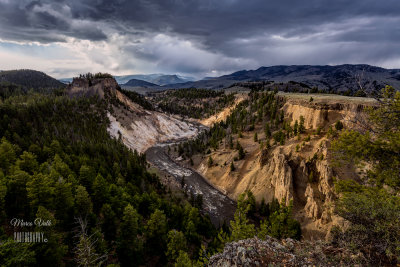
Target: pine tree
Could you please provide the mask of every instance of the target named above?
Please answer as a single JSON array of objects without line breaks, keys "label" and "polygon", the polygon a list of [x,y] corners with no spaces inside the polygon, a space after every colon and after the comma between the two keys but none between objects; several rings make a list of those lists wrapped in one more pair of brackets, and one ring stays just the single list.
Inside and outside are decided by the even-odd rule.
[{"label": "pine tree", "polygon": [[266,123],[264,131],[265,133],[266,138],[268,138],[272,135],[271,134],[269,123]]},{"label": "pine tree", "polygon": [[298,131],[298,122],[299,121],[295,120],[295,125],[294,123],[293,131],[294,135],[297,135]]},{"label": "pine tree", "polygon": [[54,184],[53,180],[47,175],[40,173],[33,175],[31,180],[26,183],[26,187],[27,195],[30,201],[32,207],[36,208],[40,205],[49,208],[53,208],[54,202],[54,195],[55,191]]},{"label": "pine tree", "polygon": [[142,249],[142,244],[138,238],[138,236],[140,229],[140,216],[134,208],[129,204],[125,208],[123,214],[118,241],[117,249],[118,257],[122,265],[127,265],[138,264],[141,262],[139,256]]},{"label": "pine tree", "polygon": [[180,251],[185,251],[187,248],[186,240],[184,235],[182,232],[175,230],[170,230],[168,233],[168,241],[167,250],[166,254],[169,259],[173,261],[179,257]]},{"label": "pine tree", "polygon": [[211,156],[209,156],[208,163],[208,167],[212,167],[213,165],[213,160]]},{"label": "pine tree", "polygon": [[88,214],[92,212],[92,202],[90,197],[84,186],[79,185],[76,190],[75,199],[75,205],[77,214],[78,214],[83,217],[87,216]]},{"label": "pine tree", "polygon": [[229,239],[229,241],[235,241],[253,237],[256,233],[254,224],[250,224],[247,218],[247,214],[250,209],[250,204],[245,201],[246,193],[242,193],[238,198],[237,204],[237,208],[234,215],[234,220],[230,222],[231,231],[231,235]]},{"label": "pine tree", "polygon": [[299,133],[303,133],[305,132],[305,128],[304,124],[305,120],[303,116],[300,116],[300,122],[298,127],[298,131]]},{"label": "pine tree", "polygon": [[103,205],[103,204],[107,202],[108,200],[109,195],[108,190],[108,185],[107,183],[101,174],[98,174],[95,179],[93,183],[93,194],[94,210],[98,212]]}]

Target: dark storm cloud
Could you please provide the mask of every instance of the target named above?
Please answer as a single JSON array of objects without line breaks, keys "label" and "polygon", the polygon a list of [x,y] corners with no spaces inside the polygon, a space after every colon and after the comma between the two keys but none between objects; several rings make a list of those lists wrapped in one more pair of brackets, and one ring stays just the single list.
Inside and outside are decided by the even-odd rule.
[{"label": "dark storm cloud", "polygon": [[74,7],[66,4],[61,1],[22,1],[0,0],[0,38],[15,41],[35,41],[45,43],[64,41],[66,37],[76,37],[81,39],[96,40],[105,40],[107,37],[97,25],[88,25],[88,23],[80,23],[77,21],[74,22],[70,15],[70,13]]},{"label": "dark storm cloud", "polygon": [[[320,0],[295,1],[291,0],[270,1],[262,0],[142,0],[130,1],[126,0],[50,1],[22,1],[0,0],[0,39],[48,42],[61,41],[68,37],[95,41],[104,40],[111,34],[130,35],[133,46],[126,44],[126,50],[134,57],[155,62],[159,57],[163,58],[156,64],[168,64],[166,59],[173,60],[159,53],[168,53],[169,50],[147,49],[139,38],[153,36],[161,33],[182,40],[190,40],[198,49],[219,56],[222,60],[216,59],[212,67],[227,71],[240,65],[241,59],[249,59],[243,67],[256,67],[260,65],[309,63],[314,64],[341,63],[349,58],[367,63],[386,60],[395,57],[400,57],[400,53],[393,44],[400,42],[400,1],[396,0],[338,0],[334,1]],[[205,71],[203,64],[190,67],[187,63],[179,65],[172,62],[171,67],[177,71]],[[182,63],[181,59],[175,63]]]}]

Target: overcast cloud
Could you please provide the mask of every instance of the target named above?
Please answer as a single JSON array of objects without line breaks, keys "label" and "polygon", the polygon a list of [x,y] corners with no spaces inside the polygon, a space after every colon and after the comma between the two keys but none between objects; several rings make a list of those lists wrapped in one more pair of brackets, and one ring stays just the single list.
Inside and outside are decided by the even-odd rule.
[{"label": "overcast cloud", "polygon": [[364,63],[391,68],[400,68],[400,0],[338,0],[334,1],[316,0],[299,1],[291,0],[270,1],[264,0],[152,0],[91,0],[87,1],[69,0],[40,1],[20,0],[0,0],[0,69],[30,68],[44,71],[57,77],[66,77],[88,71],[106,71],[118,75],[137,73],[175,73],[198,77],[219,75],[242,69],[252,69],[264,66],[287,64],[325,64]]}]

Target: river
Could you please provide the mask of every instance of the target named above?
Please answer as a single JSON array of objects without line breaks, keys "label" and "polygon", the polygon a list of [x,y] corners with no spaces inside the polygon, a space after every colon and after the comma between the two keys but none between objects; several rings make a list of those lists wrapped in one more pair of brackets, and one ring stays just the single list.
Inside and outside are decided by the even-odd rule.
[{"label": "river", "polygon": [[161,143],[150,148],[145,152],[147,160],[150,164],[164,172],[165,172],[172,176],[180,184],[183,176],[185,187],[188,192],[197,195],[201,194],[203,198],[203,211],[209,215],[212,222],[217,227],[221,225],[224,221],[228,223],[233,217],[236,207],[236,203],[212,185],[199,173],[183,166],[171,159],[166,150],[166,146]]}]

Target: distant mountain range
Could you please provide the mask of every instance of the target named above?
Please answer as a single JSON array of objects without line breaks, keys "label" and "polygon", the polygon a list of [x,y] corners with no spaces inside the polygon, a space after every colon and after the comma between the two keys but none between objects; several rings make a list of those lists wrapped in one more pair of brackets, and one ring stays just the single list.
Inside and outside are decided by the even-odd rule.
[{"label": "distant mountain range", "polygon": [[123,84],[124,86],[135,87],[160,87],[159,85],[142,80],[136,79],[132,79],[127,82],[128,83]]},{"label": "distant mountain range", "polygon": [[316,87],[334,92],[350,91],[355,92],[362,86],[367,91],[374,91],[379,90],[386,85],[391,85],[400,90],[400,69],[387,69],[363,64],[357,65],[346,64],[333,66],[303,65],[298,65],[288,66],[284,65],[268,67],[262,67],[255,70],[242,70],[231,74],[213,78],[209,78],[194,82],[190,82],[175,84],[170,84],[163,87],[170,88],[186,88],[190,87],[215,89],[229,87],[236,83],[254,81],[273,81],[277,83],[283,82],[284,83],[292,81],[301,83],[311,88]]},{"label": "distant mountain range", "polygon": [[[169,84],[175,84],[188,82],[196,80],[195,79],[191,77],[186,77],[174,74],[173,75],[159,74],[136,74],[134,75],[133,75],[114,76],[118,84],[123,85],[124,85],[132,79],[145,81],[151,83],[155,84],[159,86],[163,86]],[[72,78],[63,78],[59,80],[64,83],[68,83],[72,82]]]},{"label": "distant mountain range", "polygon": [[[224,88],[248,82],[271,81],[275,83],[284,83],[295,82],[307,88],[313,88],[324,89],[331,92],[338,93],[346,91],[356,92],[360,87],[364,88],[366,92],[378,91],[386,85],[391,85],[398,90],[400,89],[400,69],[388,69],[367,65],[353,65],[347,64],[334,66],[303,65],[262,67],[255,70],[243,70],[227,75],[195,81],[186,81],[191,78],[174,75],[153,74],[147,75],[137,75],[115,76],[116,80],[121,86],[149,88],[153,90],[187,88],[206,88],[213,89]],[[64,86],[64,84],[42,72],[31,70],[13,70],[9,71],[0,71],[0,83],[6,82],[16,84],[28,89],[31,88],[51,88]],[[61,79],[65,82],[72,81],[72,79]]]},{"label": "distant mountain range", "polygon": [[51,77],[44,73],[39,71],[24,69],[19,70],[0,71],[0,83],[11,83],[22,87],[25,89],[29,89],[34,88],[32,89],[47,88],[57,88],[65,86],[65,85],[56,79]]},{"label": "distant mountain range", "polygon": [[194,78],[188,77],[179,76],[175,74],[174,75],[156,74],[142,75],[140,74],[138,75],[137,75],[115,76],[115,78],[119,84],[126,84],[128,81],[132,79],[141,80],[161,86],[163,86],[169,84],[175,84],[188,82],[196,80]]}]

